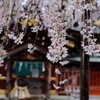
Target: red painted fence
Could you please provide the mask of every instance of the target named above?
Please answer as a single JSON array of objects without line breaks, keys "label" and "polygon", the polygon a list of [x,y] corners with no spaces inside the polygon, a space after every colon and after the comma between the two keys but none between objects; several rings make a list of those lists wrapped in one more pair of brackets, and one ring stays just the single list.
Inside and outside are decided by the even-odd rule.
[{"label": "red painted fence", "polygon": [[[76,68],[64,68],[60,69],[60,70],[62,74],[60,75],[57,74],[56,77],[56,79],[59,79],[57,80],[56,81],[56,85],[59,85],[59,81],[61,81],[65,79],[68,79],[67,83],[66,81],[65,84],[61,85],[61,88],[58,90],[57,91],[58,94],[65,94],[76,93],[80,93],[80,69]],[[89,89],[90,95],[100,95],[100,71],[91,71],[90,69],[89,80]]]}]

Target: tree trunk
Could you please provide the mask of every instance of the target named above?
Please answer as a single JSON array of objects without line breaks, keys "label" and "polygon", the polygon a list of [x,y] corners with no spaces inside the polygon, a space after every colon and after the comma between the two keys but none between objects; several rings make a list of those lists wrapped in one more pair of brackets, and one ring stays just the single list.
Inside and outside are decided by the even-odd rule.
[{"label": "tree trunk", "polygon": [[10,84],[11,80],[11,60],[12,59],[8,58],[7,63],[7,74],[6,87],[6,100],[10,100],[10,96],[11,86],[11,82]]},{"label": "tree trunk", "polygon": [[50,88],[51,84],[51,63],[50,62],[46,62],[46,80],[47,84],[46,91],[46,100],[50,100],[50,90],[51,86]]},{"label": "tree trunk", "polygon": [[82,48],[81,57],[81,69],[80,73],[81,71],[80,80],[80,100],[89,100],[89,55],[86,55],[83,49]]}]

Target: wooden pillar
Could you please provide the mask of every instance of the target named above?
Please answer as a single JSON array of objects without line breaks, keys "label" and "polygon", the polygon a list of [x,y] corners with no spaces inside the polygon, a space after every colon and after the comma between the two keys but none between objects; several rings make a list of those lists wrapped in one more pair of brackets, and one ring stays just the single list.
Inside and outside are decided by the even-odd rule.
[{"label": "wooden pillar", "polygon": [[80,80],[80,100],[89,100],[89,55],[86,55],[83,49],[82,48],[81,57],[81,69],[80,73],[81,71]]},{"label": "wooden pillar", "polygon": [[46,100],[50,100],[50,94],[51,82],[51,63],[50,62],[46,62],[46,80],[47,84],[46,91]]},{"label": "wooden pillar", "polygon": [[7,61],[7,74],[6,87],[6,99],[4,100],[10,100],[10,96],[11,86],[11,74],[12,76],[11,71],[11,58],[9,57]]}]

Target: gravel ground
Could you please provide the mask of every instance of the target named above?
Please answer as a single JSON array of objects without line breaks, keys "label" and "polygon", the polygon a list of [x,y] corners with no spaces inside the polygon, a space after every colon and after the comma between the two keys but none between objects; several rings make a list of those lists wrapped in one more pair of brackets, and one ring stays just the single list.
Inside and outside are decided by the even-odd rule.
[{"label": "gravel ground", "polygon": [[[64,95],[52,95],[50,96],[50,100],[80,100],[80,96],[75,94],[70,96]],[[89,100],[100,100],[100,96],[91,96],[90,95]],[[46,100],[44,98],[46,97],[42,98],[44,97],[38,97],[38,99],[36,100]],[[0,100],[5,100],[5,97],[1,95],[0,96]],[[14,98],[11,100],[17,100],[19,99],[14,99]]]}]

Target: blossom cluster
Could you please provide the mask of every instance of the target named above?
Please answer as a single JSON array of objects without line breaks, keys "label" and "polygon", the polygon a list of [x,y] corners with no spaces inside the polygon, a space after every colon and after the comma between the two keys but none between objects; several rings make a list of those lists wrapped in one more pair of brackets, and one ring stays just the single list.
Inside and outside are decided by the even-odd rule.
[{"label": "blossom cluster", "polygon": [[[44,26],[48,28],[48,34],[51,38],[51,44],[48,48],[49,52],[48,52],[46,57],[51,61],[54,62],[52,63],[58,62],[63,66],[68,63],[70,62],[66,60],[66,58],[68,55],[68,48],[65,47],[65,46],[68,42],[66,39],[66,31],[65,33],[66,29],[65,22],[63,22],[63,19],[62,12],[59,12],[60,8],[61,10],[61,5],[59,5],[60,0],[59,2],[59,0],[58,1],[57,3],[56,0],[51,0],[51,3],[49,3],[49,8],[45,8],[47,9],[43,12],[41,12],[43,13],[39,16],[42,17],[42,21],[44,25]],[[49,12],[46,10],[49,9]]]},{"label": "blossom cluster", "polygon": [[[86,53],[87,54],[96,56],[100,56],[100,48],[99,44],[96,44],[97,41],[94,36],[94,31],[93,33],[94,27],[93,22],[100,18],[100,13],[99,15],[100,9],[100,0],[55,0],[49,0],[51,1],[45,0],[26,0],[26,3],[23,3],[24,0],[0,0],[0,34],[4,33],[4,40],[1,44],[1,46],[5,52],[4,48],[5,44],[4,42],[7,42],[12,39],[16,44],[22,44],[23,42],[22,40],[24,36],[27,29],[29,20],[33,18],[35,18],[35,20],[38,24],[35,25],[35,24],[31,26],[32,32],[37,32],[38,34],[38,30],[48,29],[48,35],[51,39],[51,44],[48,48],[48,52],[46,56],[49,60],[53,62],[53,63],[58,62],[63,66],[68,63],[70,62],[66,60],[66,58],[69,54],[68,53],[68,48],[66,48],[66,44],[69,42],[66,39],[66,31],[69,27],[70,28],[74,27],[74,23],[77,22],[80,28],[82,29],[81,32],[80,32],[83,38],[82,45],[83,48]],[[23,26],[22,24],[22,31],[19,31],[18,28],[19,28],[18,25],[19,22],[24,20],[25,19],[26,19],[26,23],[25,21]],[[33,53],[34,49],[34,44],[33,46],[29,44],[28,48],[28,52]],[[2,55],[2,52],[0,52],[0,55]]]},{"label": "blossom cluster", "polygon": [[44,10],[40,11],[42,12],[40,13],[36,16],[35,22],[36,20],[39,24],[39,26],[36,26],[32,27],[32,32],[38,32],[38,30],[42,30],[44,27],[48,29],[48,35],[51,39],[51,46],[48,47],[49,52],[48,52],[46,57],[51,61],[54,63],[60,61],[59,63],[63,66],[64,65],[70,62],[64,59],[68,56],[68,51],[67,51],[68,49],[64,46],[69,42],[66,39],[66,22],[63,22],[63,19],[62,12],[59,12],[59,11],[61,8],[61,1],[59,0],[55,1],[57,0],[51,0],[51,2],[48,2],[44,3],[44,7],[43,5],[44,9],[43,7]]},{"label": "blossom cluster", "polygon": [[97,27],[93,25],[93,22],[97,20],[100,16],[98,15],[100,11],[100,0],[91,0],[93,1],[89,0],[88,2],[85,0],[68,0],[68,2],[66,4],[66,14],[67,22],[70,23],[68,27],[73,27],[73,24],[76,22],[78,22],[79,27],[82,29],[80,32],[82,36],[83,40],[81,45],[86,53],[87,54],[89,55],[100,56],[100,45],[96,43],[97,41],[94,36],[94,28]]},{"label": "blossom cluster", "polygon": [[90,26],[91,24],[91,20],[86,20],[86,23],[85,23],[83,28],[80,32],[83,38],[82,44],[81,45],[86,53],[87,54],[91,56],[92,55],[96,56],[100,56],[100,45],[95,43],[97,42],[97,39],[94,38],[94,34],[93,31],[95,27],[96,26]]},{"label": "blossom cluster", "polygon": [[34,46],[30,43],[29,45],[28,43],[28,50],[26,50],[30,53],[31,53],[35,52],[33,51],[36,50],[36,47],[32,47]]},{"label": "blossom cluster", "polygon": [[22,40],[24,36],[23,32],[21,32],[20,35],[19,33],[17,37],[14,32],[10,32],[12,33],[7,34],[8,38],[14,40],[14,43],[18,44],[22,44],[24,42]]},{"label": "blossom cluster", "polygon": [[[99,44],[96,44],[96,40],[93,36],[94,32],[93,34],[94,27],[92,24],[94,20],[93,15],[94,17],[95,12],[99,12],[100,2],[99,0],[89,1],[88,2],[85,0],[70,0],[64,1],[62,4],[61,0],[51,0],[50,2],[48,1],[44,1],[43,4],[41,11],[36,17],[35,21],[39,22],[39,26],[32,27],[32,31],[34,32],[38,32],[38,30],[42,30],[44,26],[47,30],[48,28],[48,35],[51,39],[51,44],[48,48],[49,53],[48,51],[46,58],[47,57],[50,61],[54,62],[52,63],[58,62],[63,66],[69,63],[69,61],[65,60],[68,55],[68,48],[65,47],[65,45],[69,42],[67,41],[66,40],[66,29],[68,28],[72,28],[75,22],[78,22],[79,27],[82,28],[81,32],[80,32],[83,37],[82,46],[85,52],[90,55],[98,56],[100,55],[99,52],[100,52],[99,49],[100,49]],[[63,10],[62,7],[62,6],[64,6]],[[97,18],[94,19],[97,20]],[[88,42],[83,42],[86,41]]]}]

